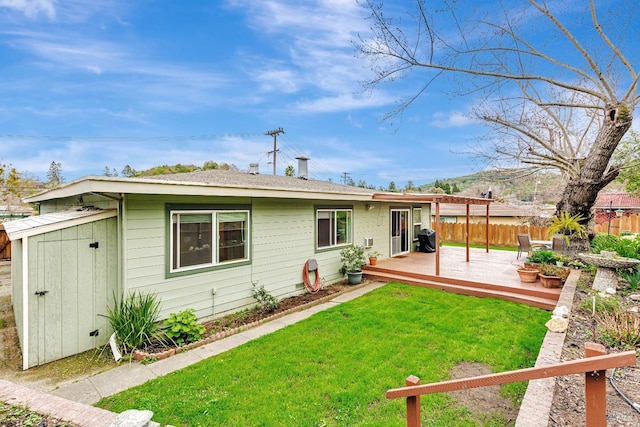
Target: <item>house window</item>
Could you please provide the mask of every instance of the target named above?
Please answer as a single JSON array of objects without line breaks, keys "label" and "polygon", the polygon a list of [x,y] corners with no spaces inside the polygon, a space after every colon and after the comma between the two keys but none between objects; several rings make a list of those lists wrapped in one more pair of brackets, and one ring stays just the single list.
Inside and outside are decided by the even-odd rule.
[{"label": "house window", "polygon": [[352,244],[352,209],[318,209],[316,213],[316,218],[317,248],[320,249]]},{"label": "house window", "polygon": [[248,260],[248,211],[217,211],[200,210],[196,211],[171,211],[171,238],[170,251],[172,272],[213,266],[225,263]]},{"label": "house window", "polygon": [[422,208],[413,208],[413,239],[415,242],[418,238],[418,234],[422,228]]}]

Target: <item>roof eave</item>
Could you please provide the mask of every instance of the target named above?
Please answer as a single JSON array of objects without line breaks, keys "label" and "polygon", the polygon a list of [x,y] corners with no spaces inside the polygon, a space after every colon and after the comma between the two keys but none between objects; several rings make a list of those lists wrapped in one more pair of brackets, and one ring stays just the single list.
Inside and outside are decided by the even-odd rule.
[{"label": "roof eave", "polygon": [[353,192],[337,192],[297,189],[238,186],[207,183],[201,183],[132,178],[120,179],[97,177],[90,177],[71,182],[57,188],[48,190],[34,195],[25,197],[24,201],[28,203],[36,203],[48,200],[66,198],[91,193],[128,194],[188,195],[249,197],[311,199],[344,200],[356,200],[367,201],[372,199],[372,194]]}]

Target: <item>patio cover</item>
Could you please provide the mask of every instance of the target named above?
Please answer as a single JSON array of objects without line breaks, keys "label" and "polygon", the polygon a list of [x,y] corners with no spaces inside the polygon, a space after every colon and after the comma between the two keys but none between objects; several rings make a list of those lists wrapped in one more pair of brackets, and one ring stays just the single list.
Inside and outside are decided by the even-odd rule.
[{"label": "patio cover", "polygon": [[470,205],[486,205],[486,226],[485,241],[486,251],[489,252],[489,206],[493,199],[478,198],[441,194],[401,193],[397,194],[381,193],[377,193],[372,196],[374,200],[394,202],[421,203],[434,203],[436,208],[435,219],[436,241],[436,251],[435,274],[437,277],[440,273],[440,203],[457,204],[466,204],[466,228],[465,232],[466,256],[466,262],[470,262],[470,253],[469,249],[470,241],[469,222],[470,218]]}]

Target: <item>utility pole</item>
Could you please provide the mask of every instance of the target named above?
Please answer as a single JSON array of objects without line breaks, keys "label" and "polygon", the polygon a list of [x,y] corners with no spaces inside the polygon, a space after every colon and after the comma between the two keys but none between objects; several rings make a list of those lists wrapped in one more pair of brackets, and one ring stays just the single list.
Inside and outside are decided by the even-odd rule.
[{"label": "utility pole", "polygon": [[285,133],[283,129],[281,127],[277,129],[265,132],[265,135],[268,135],[273,136],[273,151],[268,152],[268,154],[273,153],[273,175],[276,175],[276,158],[277,152],[280,150],[277,150],[277,135]]},{"label": "utility pole", "polygon": [[346,185],[347,185],[347,180],[349,177],[350,173],[346,172],[343,172],[342,176],[343,184]]}]

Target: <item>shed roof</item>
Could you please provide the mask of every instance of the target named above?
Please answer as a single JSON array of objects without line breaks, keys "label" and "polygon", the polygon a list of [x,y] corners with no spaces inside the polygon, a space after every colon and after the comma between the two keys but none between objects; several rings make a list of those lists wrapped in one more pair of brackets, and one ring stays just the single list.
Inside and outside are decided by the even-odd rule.
[{"label": "shed roof", "polygon": [[81,208],[77,209],[39,215],[11,221],[4,222],[3,225],[10,240],[14,240],[35,235],[83,224],[106,218],[112,217],[117,215],[117,211],[113,209],[104,210],[92,208]]}]

